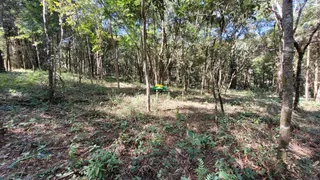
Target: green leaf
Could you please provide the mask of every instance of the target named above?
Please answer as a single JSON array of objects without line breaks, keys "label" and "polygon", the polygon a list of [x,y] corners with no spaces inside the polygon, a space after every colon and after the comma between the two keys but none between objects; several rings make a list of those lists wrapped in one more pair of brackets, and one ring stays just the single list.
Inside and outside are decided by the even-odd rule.
[{"label": "green leaf", "polygon": [[223,178],[227,180],[228,179],[230,179],[228,177],[230,176],[224,171],[220,171],[219,174],[219,178]]}]

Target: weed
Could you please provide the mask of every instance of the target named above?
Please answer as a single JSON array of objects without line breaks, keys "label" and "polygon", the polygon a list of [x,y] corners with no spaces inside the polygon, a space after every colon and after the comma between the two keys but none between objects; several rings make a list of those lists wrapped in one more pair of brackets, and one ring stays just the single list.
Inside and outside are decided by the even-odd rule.
[{"label": "weed", "polygon": [[115,177],[119,171],[119,166],[121,162],[116,155],[112,152],[99,149],[99,150],[93,153],[92,157],[89,161],[89,165],[84,167],[85,171],[85,175],[90,179],[96,179],[101,180]]},{"label": "weed", "polygon": [[68,151],[69,156],[71,160],[72,160],[76,159],[77,153],[77,146],[73,144],[71,144]]},{"label": "weed", "polygon": [[179,121],[184,121],[185,120],[185,116],[179,112],[179,109],[177,109],[175,116],[176,114],[176,120]]},{"label": "weed", "polygon": [[120,128],[124,130],[125,129],[128,127],[128,121],[124,120],[121,120],[120,127]]}]

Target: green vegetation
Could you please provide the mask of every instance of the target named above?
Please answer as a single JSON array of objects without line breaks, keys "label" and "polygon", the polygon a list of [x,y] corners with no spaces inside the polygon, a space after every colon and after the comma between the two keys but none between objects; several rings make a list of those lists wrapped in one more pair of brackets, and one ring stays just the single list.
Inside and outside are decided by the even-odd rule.
[{"label": "green vegetation", "polygon": [[135,180],[146,179],[208,180],[219,179],[320,179],[320,174],[320,113],[320,83],[319,79],[320,53],[320,1],[314,0],[134,0],[0,0],[0,179],[131,179]]},{"label": "green vegetation", "polygon": [[[12,73],[0,74],[2,83],[7,86],[1,88],[0,102],[2,107],[13,106],[1,111],[4,122],[4,126],[8,128],[8,132],[5,136],[5,142],[0,150],[2,161],[0,168],[2,177],[6,179],[24,177],[28,177],[32,179],[49,178],[102,179],[138,179],[153,178],[164,179],[170,177],[177,179],[258,179],[265,177],[273,179],[288,177],[314,178],[319,169],[317,147],[315,143],[319,140],[320,124],[316,119],[320,115],[315,111],[320,107],[313,102],[303,102],[303,111],[296,113],[293,123],[295,127],[294,139],[288,160],[293,166],[292,170],[300,173],[293,176],[277,158],[276,139],[279,133],[277,113],[280,109],[280,103],[270,94],[260,96],[250,91],[233,91],[225,96],[226,102],[225,106],[226,114],[213,115],[214,104],[204,105],[199,99],[206,101],[207,96],[200,96],[199,92],[190,93],[183,98],[177,97],[168,98],[166,94],[159,94],[157,101],[155,94],[150,97],[155,108],[151,113],[146,112],[140,96],[139,87],[128,82],[122,91],[114,90],[111,82],[91,84],[89,79],[84,79],[80,85],[77,81],[77,77],[70,74],[61,74],[66,85],[56,87],[56,93],[60,100],[54,104],[48,104],[46,99],[39,98],[36,103],[32,103],[35,97],[46,88],[42,83],[47,78],[40,75],[44,72],[21,71]],[[25,82],[18,81],[25,77],[32,79]],[[157,102],[167,105],[160,106]],[[297,156],[304,158],[297,160]]]}]

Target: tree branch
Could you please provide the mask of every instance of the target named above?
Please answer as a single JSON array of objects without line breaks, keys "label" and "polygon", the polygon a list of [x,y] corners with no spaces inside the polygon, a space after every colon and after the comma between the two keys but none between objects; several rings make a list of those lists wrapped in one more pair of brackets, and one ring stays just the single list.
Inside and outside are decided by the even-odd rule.
[{"label": "tree branch", "polygon": [[282,22],[282,18],[280,14],[279,14],[277,10],[274,9],[274,6],[271,6],[273,7],[268,9],[273,12],[275,16],[275,19],[277,22],[278,27],[281,32],[283,28]]},{"label": "tree branch", "polygon": [[304,0],[304,1],[301,8],[299,10],[298,15],[296,20],[295,25],[293,32],[294,35],[296,31],[301,17],[302,12],[308,0]]},{"label": "tree branch", "polygon": [[311,42],[315,33],[320,29],[320,22],[318,22],[318,23],[315,29],[314,29],[309,37],[309,39],[306,45],[304,46],[303,51],[305,52],[307,48]]}]

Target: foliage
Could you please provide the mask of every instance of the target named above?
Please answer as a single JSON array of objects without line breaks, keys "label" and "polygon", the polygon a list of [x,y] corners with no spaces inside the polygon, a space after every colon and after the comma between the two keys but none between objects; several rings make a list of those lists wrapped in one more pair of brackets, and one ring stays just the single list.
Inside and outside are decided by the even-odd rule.
[{"label": "foliage", "polygon": [[204,163],[202,159],[198,159],[198,166],[196,170],[195,170],[197,174],[197,178],[198,180],[202,180],[208,172],[208,169],[205,168]]},{"label": "foliage", "polygon": [[102,180],[103,179],[115,177],[118,173],[121,162],[116,155],[112,152],[99,149],[93,153],[91,158],[89,161],[89,165],[85,167],[85,172],[86,176],[90,179],[98,179]]}]

